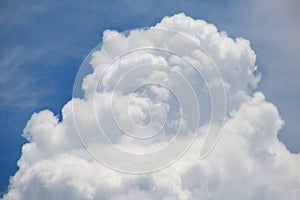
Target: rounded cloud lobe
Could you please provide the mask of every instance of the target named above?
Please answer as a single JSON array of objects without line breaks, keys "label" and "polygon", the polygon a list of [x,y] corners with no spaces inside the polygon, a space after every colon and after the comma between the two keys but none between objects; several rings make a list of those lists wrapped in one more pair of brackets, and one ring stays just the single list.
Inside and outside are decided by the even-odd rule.
[{"label": "rounded cloud lobe", "polygon": [[[134,30],[124,34],[108,30],[104,32],[102,47],[93,53],[89,62],[93,68],[93,73],[86,75],[82,82],[83,98],[74,98],[63,107],[61,122],[51,111],[46,110],[33,114],[22,135],[29,141],[22,148],[22,156],[18,162],[19,170],[11,179],[8,193],[3,196],[4,200],[62,199],[111,199],[115,200],[130,199],[284,199],[300,199],[300,155],[290,153],[277,137],[278,132],[284,124],[279,115],[276,106],[266,100],[262,92],[253,92],[261,78],[255,65],[256,55],[250,46],[250,42],[242,38],[231,39],[225,32],[219,32],[215,26],[202,20],[195,20],[180,13],[171,17],[166,17],[153,27],[145,30]],[[197,95],[203,97],[199,105],[202,122],[197,128],[198,135],[190,149],[179,159],[171,165],[154,173],[134,174],[119,172],[99,163],[83,146],[77,134],[78,128],[92,147],[101,145],[101,150],[108,155],[105,161],[113,165],[115,159],[129,159],[110,154],[110,147],[104,139],[99,142],[98,125],[100,123],[109,140],[120,148],[129,152],[149,153],[165,147],[172,139],[179,126],[185,127],[171,152],[175,154],[181,150],[194,127],[189,122],[190,118],[179,120],[178,102],[172,91],[166,89],[163,84],[173,86],[180,91],[181,87],[176,88],[176,82],[172,82],[172,72],[153,68],[158,66],[171,66],[175,77],[183,73],[197,90]],[[190,36],[194,41],[202,46],[218,68],[222,76],[227,98],[227,110],[221,138],[209,156],[202,160],[198,158],[200,149],[198,144],[202,143],[211,116],[205,116],[209,96],[208,91],[200,88],[215,88],[220,84],[213,76],[209,78],[211,70],[210,65],[201,52],[191,45],[187,45],[180,38],[163,31],[157,33],[154,28],[161,30],[173,30]],[[167,113],[171,113],[165,122],[162,136],[137,142],[123,135],[121,130],[116,128],[114,122],[118,120],[118,125],[134,135],[141,132],[133,124],[138,124],[142,127],[150,122],[151,126],[143,130],[143,137],[152,136],[151,132],[159,131]],[[202,72],[208,77],[205,82],[197,81],[194,70],[187,66],[202,57]],[[159,47],[181,53],[182,58],[164,51],[145,50],[133,52],[120,58],[122,52],[133,50],[141,46]],[[146,84],[145,80],[159,81],[162,85],[149,84],[138,89],[133,96],[127,91],[131,83]],[[128,76],[131,81],[124,79],[126,85],[120,82],[122,75],[131,70],[133,66],[141,66],[135,73],[139,79]],[[113,118],[109,102],[114,100],[117,119]],[[187,95],[180,98],[187,101],[193,104],[191,96]],[[160,160],[168,160],[171,154],[161,154]],[[148,169],[156,164],[146,162],[142,169]],[[135,168],[134,163],[128,162],[123,166]],[[123,107],[128,107],[128,116],[123,114]],[[89,114],[95,110],[96,120]],[[144,62],[151,65],[151,71],[148,66],[143,67]],[[114,87],[120,81],[119,88]],[[119,59],[111,64],[117,56]]]}]

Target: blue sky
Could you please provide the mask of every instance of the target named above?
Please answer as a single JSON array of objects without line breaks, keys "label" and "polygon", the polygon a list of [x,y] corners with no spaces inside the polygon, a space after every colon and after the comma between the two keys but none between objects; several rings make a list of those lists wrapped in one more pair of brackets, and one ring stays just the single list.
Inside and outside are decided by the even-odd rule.
[{"label": "blue sky", "polygon": [[71,98],[73,84],[77,70],[85,57],[101,40],[102,31],[106,29],[114,29],[121,31],[154,25],[164,16],[182,12],[194,18],[204,19],[209,22],[214,23],[220,30],[224,30],[232,37],[240,36],[250,40],[251,44],[257,55],[257,65],[264,76],[257,90],[263,90],[268,100],[276,104],[286,124],[279,136],[285,145],[293,152],[300,152],[300,137],[298,121],[300,117],[299,110],[300,94],[299,63],[300,41],[298,37],[300,33],[299,15],[298,10],[299,2],[295,1],[232,1],[198,1],[194,0],[178,1],[139,1],[135,0],[107,1],[39,1],[12,1],[0,1],[0,88],[1,92],[0,105],[0,191],[6,191],[9,177],[13,175],[17,168],[16,163],[20,155],[21,147],[25,141],[21,136],[22,130],[32,113],[47,108],[59,115],[62,106]]}]

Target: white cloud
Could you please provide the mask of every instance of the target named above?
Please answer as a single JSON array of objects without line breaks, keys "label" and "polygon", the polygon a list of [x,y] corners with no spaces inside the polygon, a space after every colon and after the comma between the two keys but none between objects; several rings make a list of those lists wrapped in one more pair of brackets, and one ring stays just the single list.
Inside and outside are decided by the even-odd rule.
[{"label": "white cloud", "polygon": [[[217,27],[202,20],[195,20],[182,14],[166,17],[159,23],[150,29],[133,31],[125,35],[112,31],[104,32],[102,48],[94,52],[91,62],[94,72],[86,76],[83,82],[84,99],[73,99],[63,107],[61,123],[51,111],[47,110],[34,114],[24,130],[24,136],[29,142],[22,147],[22,156],[18,162],[19,170],[11,179],[8,193],[4,196],[5,200],[18,199],[153,199],[300,199],[300,155],[290,153],[282,143],[277,139],[277,135],[283,124],[276,107],[271,103],[266,101],[262,92],[252,92],[260,80],[255,63],[256,56],[248,41],[242,38],[232,39],[223,32],[217,32]],[[198,159],[200,151],[199,144],[203,143],[209,120],[203,120],[198,127],[197,104],[200,108],[200,118],[210,119],[209,108],[216,101],[218,107],[223,101],[209,100],[209,91],[222,88],[222,81],[214,74],[212,63],[197,44],[201,44],[220,71],[225,85],[228,110],[223,128],[223,135],[210,155],[202,160]],[[149,170],[162,167],[178,158],[192,139],[195,128],[199,133],[190,149],[173,164],[157,172],[138,175],[118,172],[106,166],[132,172]],[[194,68],[190,64],[199,68],[204,82]],[[215,98],[222,98],[222,94],[213,94]],[[86,146],[82,146],[77,131]],[[148,139],[136,140],[136,137],[144,137]],[[182,32],[184,36],[168,29]],[[134,137],[123,134],[122,130]]]}]

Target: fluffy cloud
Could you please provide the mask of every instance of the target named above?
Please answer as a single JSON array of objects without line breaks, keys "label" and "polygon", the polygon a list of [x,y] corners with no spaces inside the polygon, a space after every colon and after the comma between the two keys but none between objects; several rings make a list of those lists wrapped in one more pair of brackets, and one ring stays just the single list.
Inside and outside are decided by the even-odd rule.
[{"label": "fluffy cloud", "polygon": [[[51,111],[46,110],[33,114],[22,135],[29,141],[22,148],[22,156],[18,162],[19,170],[11,179],[8,193],[4,196],[4,200],[61,199],[238,199],[300,199],[300,155],[290,153],[277,137],[278,132],[284,124],[273,104],[266,101],[262,92],[253,92],[260,79],[255,62],[256,56],[248,41],[241,38],[233,39],[228,37],[225,32],[218,32],[215,26],[202,20],[195,20],[181,13],[164,19],[153,27],[143,30],[134,30],[127,33],[119,33],[115,31],[105,31],[102,44],[93,53],[88,61],[93,69],[93,73],[86,75],[81,84],[85,96],[81,98],[74,98],[63,107],[61,122]],[[208,130],[223,125],[222,136],[212,152],[204,159],[199,159],[200,150]],[[225,89],[227,111],[221,109],[224,101],[221,89]],[[224,125],[222,119],[223,113],[225,118]],[[210,121],[216,116],[216,121]]]}]

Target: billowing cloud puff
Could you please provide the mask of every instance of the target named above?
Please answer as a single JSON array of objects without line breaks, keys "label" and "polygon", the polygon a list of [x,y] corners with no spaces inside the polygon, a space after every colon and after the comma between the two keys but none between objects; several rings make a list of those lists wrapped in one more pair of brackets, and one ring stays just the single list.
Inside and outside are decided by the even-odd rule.
[{"label": "billowing cloud puff", "polygon": [[[8,193],[3,196],[4,200],[62,199],[111,199],[115,200],[130,199],[287,199],[300,199],[300,155],[290,153],[277,137],[278,132],[284,124],[279,115],[276,107],[266,100],[262,92],[253,92],[260,79],[255,62],[256,56],[248,41],[242,38],[230,39],[225,32],[218,32],[216,27],[201,20],[195,20],[182,14],[178,14],[171,17],[165,17],[161,22],[150,28],[122,33],[108,30],[103,33],[103,43],[88,57],[87,64],[93,68],[93,72],[77,83],[83,88],[83,97],[77,96],[78,87],[74,89],[74,98],[63,107],[61,122],[51,111],[46,110],[33,114],[22,135],[29,141],[22,148],[22,156],[18,162],[19,170],[11,179]],[[201,147],[210,133],[209,129],[218,132],[222,131],[222,135],[210,154],[203,159],[199,159]],[[224,104],[227,110],[223,109]]]}]

